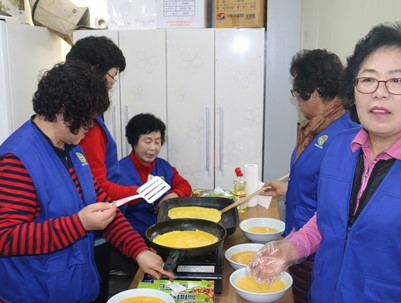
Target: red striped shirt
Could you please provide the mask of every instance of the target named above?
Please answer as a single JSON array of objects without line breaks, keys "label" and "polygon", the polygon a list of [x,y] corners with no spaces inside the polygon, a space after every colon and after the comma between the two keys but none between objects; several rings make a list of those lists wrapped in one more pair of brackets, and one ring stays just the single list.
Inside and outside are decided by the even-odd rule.
[{"label": "red striped shirt", "polygon": [[[87,234],[79,219],[77,214],[50,219],[42,222],[33,222],[38,217],[41,209],[32,179],[24,165],[15,155],[7,154],[0,158],[0,255],[4,257],[11,256],[44,254],[54,252],[69,246]],[[132,227],[122,213],[118,211],[116,217],[102,232],[103,236],[112,244],[118,248],[129,257],[134,258],[141,252],[148,249],[143,239]],[[94,180],[97,201],[111,201],[99,184]],[[74,169],[70,168],[69,172],[82,198],[82,191]]]}]

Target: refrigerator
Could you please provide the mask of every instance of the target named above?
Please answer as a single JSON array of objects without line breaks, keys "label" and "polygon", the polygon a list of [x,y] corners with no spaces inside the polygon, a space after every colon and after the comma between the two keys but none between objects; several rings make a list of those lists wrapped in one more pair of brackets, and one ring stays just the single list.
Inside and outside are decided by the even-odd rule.
[{"label": "refrigerator", "polygon": [[37,87],[38,81],[42,72],[50,68],[62,60],[63,48],[66,44],[63,40],[46,28],[21,24],[16,18],[0,16],[0,144],[16,129],[33,115],[32,97]]}]

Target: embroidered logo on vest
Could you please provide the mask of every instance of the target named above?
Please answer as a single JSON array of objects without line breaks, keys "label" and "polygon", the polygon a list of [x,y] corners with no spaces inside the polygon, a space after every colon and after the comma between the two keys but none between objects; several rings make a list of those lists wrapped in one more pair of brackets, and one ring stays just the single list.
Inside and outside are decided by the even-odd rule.
[{"label": "embroidered logo on vest", "polygon": [[320,136],[317,140],[317,144],[315,144],[315,146],[322,149],[325,142],[327,141],[328,137],[327,135],[324,135]]},{"label": "embroidered logo on vest", "polygon": [[78,152],[76,152],[76,154],[78,158],[81,162],[83,164],[87,164],[87,161],[85,157],[82,153]]}]

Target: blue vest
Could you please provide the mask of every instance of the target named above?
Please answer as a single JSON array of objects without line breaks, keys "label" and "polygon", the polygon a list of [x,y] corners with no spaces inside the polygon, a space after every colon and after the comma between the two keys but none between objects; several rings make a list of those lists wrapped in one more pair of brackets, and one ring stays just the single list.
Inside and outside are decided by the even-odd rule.
[{"label": "blue vest", "polygon": [[[105,159],[106,173],[106,179],[114,183],[121,184],[122,176],[121,178],[121,173],[118,162],[117,153],[117,146],[102,118],[98,115],[96,118],[96,120],[102,128],[106,136],[106,155]],[[95,246],[105,243],[107,241],[99,232],[95,232]],[[124,213],[126,207],[125,205],[120,207],[120,210]]]},{"label": "blue vest", "polygon": [[[0,257],[0,298],[8,302],[37,302],[80,303],[93,301],[98,295],[100,282],[98,273],[94,262],[93,233],[88,231],[88,234],[70,246],[52,253],[29,256]],[[96,194],[90,169],[82,150],[79,146],[74,147],[70,153],[74,168],[83,192],[83,202],[70,175],[43,134],[34,126],[32,122],[28,121],[9,137],[0,148],[0,154],[13,153],[23,162],[33,181],[41,210],[40,214],[34,221],[39,223],[53,218],[72,215],[88,204],[96,202]]]},{"label": "blue vest", "polygon": [[358,217],[349,232],[347,223],[352,187],[359,151],[352,153],[350,145],[359,130],[355,129],[340,133],[330,146],[322,163],[318,188],[317,224],[322,234],[322,241],[316,254],[313,272],[313,280],[310,292],[310,302],[315,303],[345,303],[366,302],[389,303],[401,301],[401,243],[400,239],[401,223],[401,161],[396,161]]},{"label": "blue vest", "polygon": [[290,179],[286,196],[286,222],[285,235],[288,235],[292,229],[298,230],[315,214],[317,203],[317,186],[321,162],[326,151],[337,134],[343,130],[355,127],[361,127],[351,120],[348,112],[336,120],[314,138],[301,154],[295,162],[296,149],[294,149],[291,160],[291,170]]},{"label": "blue vest", "polygon": [[114,183],[121,184],[121,173],[118,162],[117,152],[117,148],[116,144],[114,140],[101,117],[97,116],[96,120],[105,132],[107,142],[106,145],[106,156],[105,160],[106,170],[106,179]]},{"label": "blue vest", "polygon": [[[135,205],[127,204],[125,215],[128,220],[137,232],[143,237],[144,237],[147,228],[157,222],[157,214],[154,213],[154,207],[159,204],[160,199],[152,204],[147,203],[145,200],[141,200]],[[141,186],[143,184],[133,163],[129,156],[126,156],[119,161],[122,175],[123,177],[123,185],[127,185],[131,186],[134,185]],[[152,175],[162,177],[167,183],[171,185],[174,172],[170,164],[166,161],[160,158],[156,158],[156,164],[152,170]]]}]

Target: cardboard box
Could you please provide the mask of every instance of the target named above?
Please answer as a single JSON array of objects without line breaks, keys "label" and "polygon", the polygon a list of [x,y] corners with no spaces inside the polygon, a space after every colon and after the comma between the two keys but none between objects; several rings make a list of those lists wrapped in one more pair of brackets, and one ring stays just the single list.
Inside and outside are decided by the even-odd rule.
[{"label": "cardboard box", "polygon": [[149,280],[143,281],[138,284],[138,288],[144,288],[157,289],[167,293],[172,296],[176,303],[214,303],[214,280],[198,280],[194,281],[190,280],[176,280],[172,281],[166,280],[153,280]]},{"label": "cardboard box", "polygon": [[213,21],[213,26],[216,28],[262,28],[266,26],[266,10],[267,0],[215,0],[213,12],[214,16]]},{"label": "cardboard box", "polygon": [[191,0],[187,1],[167,0],[157,0],[156,28],[203,28],[207,27],[207,0]]}]

